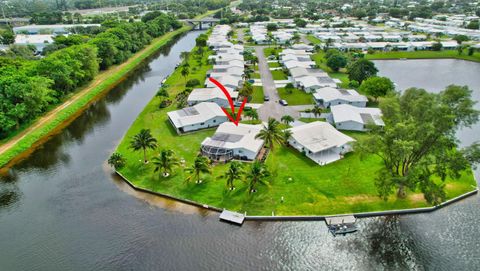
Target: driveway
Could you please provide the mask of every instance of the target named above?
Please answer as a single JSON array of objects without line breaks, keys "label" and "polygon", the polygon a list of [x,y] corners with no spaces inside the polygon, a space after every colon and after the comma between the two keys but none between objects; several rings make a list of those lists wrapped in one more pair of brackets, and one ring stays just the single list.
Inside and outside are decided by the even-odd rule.
[{"label": "driveway", "polygon": [[269,96],[270,101],[264,103],[264,105],[257,110],[259,116],[262,121],[267,121],[270,116],[280,121],[281,117],[285,115],[290,115],[295,118],[299,118],[300,116],[299,111],[294,108],[283,106],[278,103],[280,98],[276,89],[274,80],[270,71],[267,60],[264,54],[263,49],[268,46],[255,46],[255,52],[257,56],[258,60],[259,73],[263,87],[264,94]]}]

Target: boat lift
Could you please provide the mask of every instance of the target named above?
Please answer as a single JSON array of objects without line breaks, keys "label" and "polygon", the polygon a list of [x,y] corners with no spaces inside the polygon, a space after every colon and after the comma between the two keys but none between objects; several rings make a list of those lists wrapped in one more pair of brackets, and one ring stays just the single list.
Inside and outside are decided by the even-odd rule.
[{"label": "boat lift", "polygon": [[330,231],[334,237],[338,234],[342,234],[344,235],[348,233],[352,233],[357,231],[358,229],[355,223],[356,223],[356,218],[352,215],[347,215],[343,216],[326,217],[325,220],[329,233]]}]

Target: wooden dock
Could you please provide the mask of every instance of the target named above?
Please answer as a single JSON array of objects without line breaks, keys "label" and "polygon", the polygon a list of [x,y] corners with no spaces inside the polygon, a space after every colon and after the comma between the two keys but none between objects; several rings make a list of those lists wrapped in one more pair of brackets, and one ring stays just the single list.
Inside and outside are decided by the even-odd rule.
[{"label": "wooden dock", "polygon": [[242,225],[245,219],[245,218],[244,214],[242,214],[226,210],[223,210],[219,217],[220,220],[232,223],[239,225]]},{"label": "wooden dock", "polygon": [[353,224],[356,222],[356,218],[352,215],[347,215],[345,216],[341,216],[327,217],[326,216],[325,221],[328,226],[340,225],[347,224]]}]

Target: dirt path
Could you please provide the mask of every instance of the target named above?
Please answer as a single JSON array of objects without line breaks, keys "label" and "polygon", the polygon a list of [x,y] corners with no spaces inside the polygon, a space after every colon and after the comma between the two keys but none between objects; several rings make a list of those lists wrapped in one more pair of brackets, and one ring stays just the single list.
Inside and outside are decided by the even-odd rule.
[{"label": "dirt path", "polygon": [[165,39],[169,39],[175,35],[177,31],[173,31],[159,38],[159,40],[150,44],[150,45],[138,52],[125,62],[117,66],[113,66],[109,69],[98,74],[89,84],[79,91],[74,95],[63,103],[45,114],[39,119],[26,129],[6,142],[0,146],[0,156],[2,155],[14,146],[20,141],[47,123],[55,118],[57,114],[89,93],[100,84],[105,80],[120,71],[126,66],[130,64],[143,55],[147,51],[156,46],[158,42],[161,42]]}]

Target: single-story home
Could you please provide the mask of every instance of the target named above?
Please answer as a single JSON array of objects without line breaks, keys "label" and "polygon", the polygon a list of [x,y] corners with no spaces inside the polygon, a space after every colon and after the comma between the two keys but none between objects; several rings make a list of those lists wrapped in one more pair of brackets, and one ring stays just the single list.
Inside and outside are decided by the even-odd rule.
[{"label": "single-story home", "polygon": [[317,121],[290,128],[292,134],[288,142],[293,147],[304,154],[318,164],[323,165],[336,161],[342,158],[344,154],[352,150],[350,143],[354,142],[354,139],[338,131],[330,124],[326,122]]},{"label": "single-story home", "polygon": [[[229,102],[225,95],[220,89],[215,87],[216,88],[201,88],[193,89],[189,95],[187,101],[188,105],[191,106],[204,102],[211,102],[215,103],[221,107],[230,108]],[[236,100],[238,96],[238,92],[233,92],[229,92],[233,100]]]},{"label": "single-story home", "polygon": [[377,108],[358,107],[347,104],[343,104],[339,105],[331,105],[331,120],[335,125],[337,129],[342,130],[367,131],[367,124],[373,124],[379,126],[384,126],[384,123],[381,117],[382,115],[381,110]]},{"label": "single-story home", "polygon": [[262,125],[251,125],[239,123],[237,127],[233,122],[225,122],[220,125],[212,137],[207,137],[201,144],[201,153],[214,161],[228,161],[233,159],[244,160],[255,160],[265,141],[254,138],[262,130]]},{"label": "single-story home", "polygon": [[[239,87],[241,82],[241,78],[228,75],[224,74],[224,75],[220,77],[216,77],[212,76],[211,77],[219,82],[226,88],[230,90],[234,90],[238,88]],[[213,88],[217,86],[207,78],[206,79],[205,84],[207,88]]]},{"label": "single-story home", "polygon": [[174,111],[171,111],[167,113],[170,121],[175,128],[178,134],[182,133],[189,132],[198,130],[217,126],[223,123],[228,121],[228,118],[220,107],[220,106],[215,103],[211,102],[203,102],[193,106]]},{"label": "single-story home", "polygon": [[316,90],[316,93],[313,94],[315,100],[318,105],[328,109],[331,105],[348,104],[359,107],[366,107],[368,100],[366,96],[360,94],[356,91],[352,89],[341,89],[329,87],[324,87]]}]

